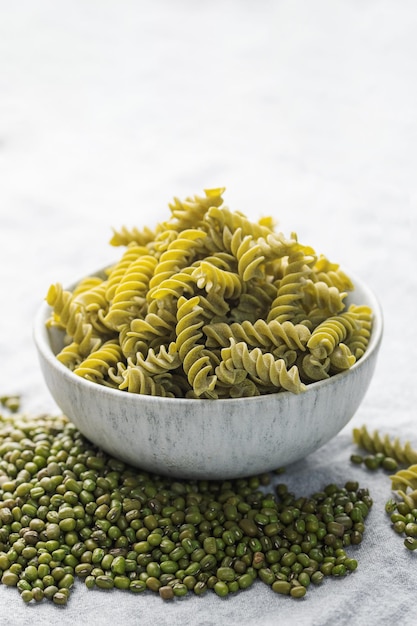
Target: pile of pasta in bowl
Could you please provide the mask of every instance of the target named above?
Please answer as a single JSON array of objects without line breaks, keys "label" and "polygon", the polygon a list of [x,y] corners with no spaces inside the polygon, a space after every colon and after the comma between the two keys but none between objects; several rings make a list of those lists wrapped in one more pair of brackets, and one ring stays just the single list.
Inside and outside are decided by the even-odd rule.
[{"label": "pile of pasta in bowl", "polygon": [[346,299],[353,286],[352,280],[335,264],[309,246],[300,243],[295,232],[288,236],[276,231],[271,217],[252,222],[239,211],[232,211],[223,204],[224,189],[208,189],[203,195],[171,202],[169,219],[152,227],[115,230],[110,243],[123,249],[119,260],[99,274],[86,277],[67,290],[59,282],[50,286],[46,300],[52,311],[46,326],[60,329],[65,335],[65,344],[55,357],[75,374],[95,383],[130,393],[179,398],[223,399],[256,396],[286,391],[302,393],[310,383],[326,379],[351,367],[366,352],[372,329],[372,308],[359,302],[347,304]]}]

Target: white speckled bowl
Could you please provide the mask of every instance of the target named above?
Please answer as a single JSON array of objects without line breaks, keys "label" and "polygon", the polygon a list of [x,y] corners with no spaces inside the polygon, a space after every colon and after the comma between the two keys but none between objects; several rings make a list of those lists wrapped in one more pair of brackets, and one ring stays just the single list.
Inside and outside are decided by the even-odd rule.
[{"label": "white speckled bowl", "polygon": [[167,398],[139,395],[112,389],[88,381],[74,374],[55,358],[62,346],[63,334],[46,328],[45,323],[50,314],[50,308],[45,302],[40,308],[35,321],[34,336],[44,377],[52,396],[59,407],[87,438],[109,453],[131,464],[152,472],[190,479],[225,479],[251,475],[275,469],[299,460],[322,446],[337,434],[353,416],[365,395],[373,375],[383,331],[383,319],[379,303],[370,289],[359,280],[352,277],[355,287],[347,301],[371,306],[374,313],[373,331],[367,351],[349,370],[322,381],[308,385],[307,391],[297,395],[290,392],[283,392],[258,397],[221,400]]}]

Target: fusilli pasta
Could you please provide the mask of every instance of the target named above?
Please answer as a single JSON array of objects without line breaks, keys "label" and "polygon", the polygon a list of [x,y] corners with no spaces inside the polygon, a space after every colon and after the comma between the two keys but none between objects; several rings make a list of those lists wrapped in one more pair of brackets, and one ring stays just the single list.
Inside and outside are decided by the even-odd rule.
[{"label": "fusilli pasta", "polygon": [[394,459],[400,464],[405,465],[417,464],[417,450],[413,449],[409,441],[402,443],[398,437],[392,438],[387,435],[381,435],[377,429],[371,434],[365,426],[362,427],[353,429],[353,441],[360,447],[373,454],[377,453],[381,453]]},{"label": "fusilli pasta", "polygon": [[50,286],[46,298],[52,310],[47,325],[63,330],[64,345],[56,357],[76,374],[94,382],[127,392],[187,398],[234,398],[286,391],[301,393],[309,383],[327,378],[352,366],[366,351],[372,331],[372,311],[359,303],[346,306],[345,299],[353,284],[337,265],[299,241],[295,232],[288,237],[275,230],[274,220],[266,216],[253,223],[240,211],[232,211],[223,204],[223,188],[205,190],[204,196],[189,197],[182,201],[176,198],[169,205],[171,216],[154,227],[114,229],[110,244],[125,248],[119,260],[97,276],[86,276],[70,292],[57,283]]},{"label": "fusilli pasta", "polygon": [[405,469],[398,470],[396,473],[391,476],[392,489],[395,491],[401,491],[406,492],[407,489],[411,489],[412,491],[417,490],[417,464],[414,464]]}]

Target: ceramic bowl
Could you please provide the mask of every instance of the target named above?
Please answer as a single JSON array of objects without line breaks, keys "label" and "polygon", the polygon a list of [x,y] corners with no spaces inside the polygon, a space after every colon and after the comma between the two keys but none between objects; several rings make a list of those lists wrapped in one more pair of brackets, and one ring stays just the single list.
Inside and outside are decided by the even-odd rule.
[{"label": "ceramic bowl", "polygon": [[300,394],[282,392],[257,397],[219,400],[167,398],[134,394],[113,389],[88,381],[72,373],[55,356],[63,345],[63,334],[55,329],[47,329],[45,323],[51,312],[50,307],[44,302],[37,314],[34,327],[34,337],[44,378],[54,400],[62,411],[89,440],[110,454],[132,465],[154,473],[190,479],[224,479],[248,476],[282,467],[305,457],[332,439],[352,418],[363,399],[373,376],[383,331],[383,320],[380,306],[374,294],[364,283],[350,275],[356,288],[349,295],[347,301],[371,306],[374,314],[372,335],[366,352],[350,369],[319,382],[309,384],[306,391]]}]

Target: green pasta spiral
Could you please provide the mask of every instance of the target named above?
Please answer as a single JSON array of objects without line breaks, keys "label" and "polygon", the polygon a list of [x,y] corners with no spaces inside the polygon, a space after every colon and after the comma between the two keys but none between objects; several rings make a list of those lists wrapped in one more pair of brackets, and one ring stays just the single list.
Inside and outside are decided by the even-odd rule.
[{"label": "green pasta spiral", "polygon": [[415,464],[405,469],[398,470],[395,474],[391,476],[392,486],[392,490],[405,490],[409,487],[412,491],[417,489],[417,464]]},{"label": "green pasta spiral", "polygon": [[72,340],[72,346],[77,345],[79,353],[81,358],[86,356],[96,349],[102,343],[101,339],[95,332],[91,324],[83,313],[81,306],[74,300],[71,292],[64,290],[61,284],[57,284],[51,285],[46,296],[46,300],[53,309],[53,315],[49,322],[50,325],[55,325],[63,329]]},{"label": "green pasta spiral", "polygon": [[417,464],[417,451],[413,449],[409,441],[402,443],[398,437],[391,437],[387,434],[382,436],[378,430],[374,430],[371,434],[365,425],[361,428],[353,428],[353,441],[360,447],[373,454],[381,453],[396,460],[400,465],[408,465]]},{"label": "green pasta spiral", "polygon": [[250,350],[245,342],[234,342],[232,339],[230,347],[222,349],[222,361],[231,361],[236,369],[245,371],[251,379],[261,385],[278,390],[283,389],[297,393],[302,392],[305,388],[299,377],[299,370],[295,367],[287,371],[286,362],[282,359],[275,359],[271,353],[263,353],[260,348],[255,348]]},{"label": "green pasta spiral", "polygon": [[119,362],[122,357],[122,353],[120,345],[116,340],[109,340],[93,352],[74,369],[74,373],[82,377],[95,382],[105,379],[109,368],[114,366]]},{"label": "green pasta spiral", "polygon": [[146,354],[148,350],[170,344],[175,338],[175,331],[176,317],[175,312],[159,306],[157,301],[153,301],[148,307],[147,312],[144,317],[135,318],[123,327],[119,335],[123,353],[126,358],[133,357],[139,352]]},{"label": "green pasta spiral", "polygon": [[197,288],[203,289],[207,292],[218,293],[224,298],[234,300],[239,298],[244,290],[244,283],[239,274],[218,268],[213,264],[203,260],[193,272],[192,277],[195,281]]},{"label": "green pasta spiral", "polygon": [[341,342],[345,341],[357,326],[355,318],[352,314],[344,312],[338,316],[332,316],[318,325],[313,331],[307,345],[312,355],[319,359],[328,357]]},{"label": "green pasta spiral", "polygon": [[187,229],[181,233],[171,242],[166,250],[161,255],[149,284],[149,297],[152,297],[153,290],[157,289],[160,284],[175,275],[179,270],[188,265],[190,258],[194,258],[196,251],[200,248],[199,243],[207,234],[197,229]]},{"label": "green pasta spiral", "polygon": [[213,323],[204,327],[203,330],[207,336],[206,345],[210,347],[220,346],[225,348],[229,345],[232,338],[238,341],[243,341],[249,346],[267,348],[271,350],[284,345],[290,349],[305,351],[307,342],[311,335],[310,331],[307,326],[286,321],[281,324],[276,319],[269,322],[259,319],[253,323],[245,319],[242,323],[234,322],[230,324],[225,322]]},{"label": "green pasta spiral", "polygon": [[121,329],[125,324],[139,316],[145,304],[150,281],[157,263],[156,259],[150,255],[141,255],[128,266],[122,278],[115,288],[113,297],[108,312],[102,319],[103,323],[109,328],[117,331]]},{"label": "green pasta spiral", "polygon": [[213,366],[211,362],[209,354],[205,348],[200,342],[203,334],[200,330],[204,322],[201,318],[202,309],[199,305],[199,299],[196,295],[195,297],[188,299],[180,297],[178,301],[177,322],[176,329],[177,333],[176,348],[187,378],[197,397],[200,397],[213,391],[216,382],[216,378],[213,374]]},{"label": "green pasta spiral", "polygon": [[311,265],[315,259],[314,255],[307,257],[301,249],[289,254],[287,267],[285,268],[283,278],[279,281],[277,295],[273,303],[267,319],[268,321],[275,320],[282,323],[283,321],[294,320],[301,321],[305,316],[305,310],[303,306],[304,293],[307,279],[311,272]]}]

